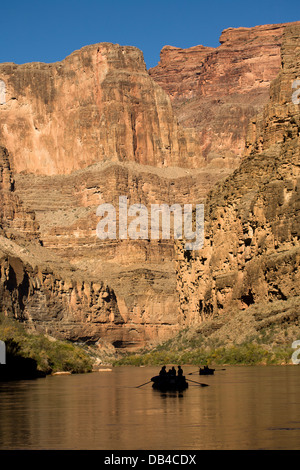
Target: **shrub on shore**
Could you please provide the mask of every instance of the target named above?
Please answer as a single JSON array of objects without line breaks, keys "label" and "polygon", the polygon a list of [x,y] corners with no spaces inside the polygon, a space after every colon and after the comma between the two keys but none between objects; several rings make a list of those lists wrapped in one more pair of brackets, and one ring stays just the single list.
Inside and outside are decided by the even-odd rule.
[{"label": "shrub on shore", "polygon": [[20,323],[4,316],[0,314],[0,340],[5,342],[8,361],[13,359],[14,363],[21,358],[35,361],[37,370],[45,374],[50,374],[59,371],[67,371],[73,373],[83,373],[92,371],[93,361],[83,349],[69,342],[50,339],[44,335],[32,333],[28,333]]},{"label": "shrub on shore", "polygon": [[137,366],[146,365],[177,364],[201,365],[205,364],[212,365],[234,365],[285,364],[290,363],[293,350],[288,346],[279,347],[271,349],[262,346],[255,343],[246,343],[239,345],[234,345],[225,347],[211,348],[196,348],[192,350],[175,350],[169,349],[163,350],[161,346],[156,350],[127,355],[120,359],[114,362],[114,366],[129,365],[133,365]]}]

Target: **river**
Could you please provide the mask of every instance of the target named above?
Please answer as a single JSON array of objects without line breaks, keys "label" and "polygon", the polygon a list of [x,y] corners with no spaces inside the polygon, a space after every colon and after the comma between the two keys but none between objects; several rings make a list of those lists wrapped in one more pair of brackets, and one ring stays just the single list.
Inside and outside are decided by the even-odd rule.
[{"label": "river", "polygon": [[186,450],[254,450],[258,449],[273,450],[300,450],[300,366],[256,366],[252,367],[228,367],[224,370],[217,370],[213,376],[186,375],[198,368],[184,367],[186,378],[210,385],[203,388],[191,382],[188,389],[181,393],[170,393],[164,394],[152,389],[151,384],[136,388],[158,373],[159,368],[147,367],[119,367],[110,371],[79,375],[55,376],[29,381],[20,381],[0,384],[0,449],[5,450],[23,449],[34,450]]}]

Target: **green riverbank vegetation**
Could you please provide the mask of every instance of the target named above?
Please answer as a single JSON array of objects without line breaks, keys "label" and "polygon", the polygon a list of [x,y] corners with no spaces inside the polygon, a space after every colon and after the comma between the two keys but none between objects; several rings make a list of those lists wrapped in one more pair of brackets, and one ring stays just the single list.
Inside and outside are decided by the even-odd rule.
[{"label": "green riverbank vegetation", "polygon": [[6,359],[7,369],[12,369],[12,375],[17,376],[39,376],[48,375],[57,372],[84,373],[92,371],[93,365],[93,360],[82,348],[69,342],[56,340],[41,334],[31,333],[25,330],[22,324],[1,314],[0,316],[0,340],[5,341],[6,351]]},{"label": "green riverbank vegetation", "polygon": [[264,305],[254,305],[243,311],[236,311],[229,314],[224,314],[195,326],[182,330],[173,338],[151,349],[139,351],[133,354],[125,354],[119,359],[114,362],[114,366],[127,365],[160,365],[164,364],[217,365],[273,365],[292,364],[292,356],[295,351],[292,347],[294,341],[300,340],[299,318],[300,314],[300,296],[287,301],[268,303]]}]

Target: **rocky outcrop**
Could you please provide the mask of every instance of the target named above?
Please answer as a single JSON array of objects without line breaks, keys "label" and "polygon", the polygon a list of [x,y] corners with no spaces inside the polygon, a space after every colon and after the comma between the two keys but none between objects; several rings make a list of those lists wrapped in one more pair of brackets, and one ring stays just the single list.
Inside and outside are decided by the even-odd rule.
[{"label": "rocky outcrop", "polygon": [[158,65],[148,71],[150,75],[168,94],[171,98],[173,103],[184,99],[187,100],[193,98],[198,87],[198,85],[201,67],[209,55],[216,50],[213,48],[200,45],[185,49],[172,46],[164,46],[160,53],[160,61]]},{"label": "rocky outcrop", "polygon": [[168,166],[194,167],[201,165],[202,160],[193,129],[184,129],[179,126],[173,112],[169,97],[150,77],[146,69],[142,52],[133,47],[124,47],[108,43],[102,43],[85,47],[73,53],[64,60],[55,64],[34,63],[19,65],[8,63],[0,64],[0,79],[5,85],[5,96],[0,105],[0,141],[8,150],[13,159],[14,171],[41,174],[66,174],[104,160],[126,162],[130,161],[159,167]]},{"label": "rocky outcrop", "polygon": [[214,49],[201,46],[183,49],[167,46],[161,50],[160,63],[149,71],[151,77],[159,83],[170,95],[174,107],[174,111],[179,121],[184,126],[196,128],[200,141],[201,149],[208,162],[216,166],[225,165],[229,167],[236,168],[244,151],[248,123],[256,114],[262,110],[268,99],[270,82],[276,77],[280,69],[280,51],[285,24],[256,26],[252,28],[230,28],[223,31],[220,38],[220,46]]},{"label": "rocky outcrop", "polygon": [[300,75],[300,25],[290,25],[285,28],[283,37],[282,56],[282,68],[278,76],[271,84],[270,99],[262,114],[250,124],[247,146],[248,155],[237,170],[222,183],[218,183],[208,196],[206,203],[206,222],[205,244],[203,250],[191,256],[179,246],[178,263],[178,284],[183,322],[193,323],[221,315],[235,309],[246,309],[252,305],[276,304],[278,310],[278,302],[284,302],[298,296],[300,291],[300,273],[299,269],[300,255],[299,245],[300,233],[300,198],[299,187],[300,177],[299,164],[300,134],[299,130],[300,116],[299,104],[292,103],[292,84]]},{"label": "rocky outcrop", "polygon": [[[174,263],[174,244],[171,231],[171,239],[151,240],[150,236],[145,240],[124,240],[114,239],[100,240],[96,235],[96,227],[100,219],[96,214],[97,206],[102,203],[112,203],[117,209],[119,204],[119,196],[128,196],[128,206],[137,202],[143,204],[148,208],[150,217],[151,204],[184,204],[193,201],[202,202],[211,187],[218,181],[219,175],[207,170],[198,170],[192,175],[188,170],[172,169],[160,169],[135,164],[105,162],[67,175],[49,176],[16,174],[16,192],[35,213],[39,224],[43,246],[70,262],[75,269],[84,273],[87,279],[92,277],[100,279],[112,288],[115,293],[120,313],[134,336],[137,345],[144,341],[148,343],[169,338],[178,330],[178,301],[176,291],[176,275]],[[227,174],[224,170],[223,177]]]},{"label": "rocky outcrop", "polygon": [[37,224],[34,211],[25,206],[20,199],[14,192],[14,186],[15,184],[11,168],[9,156],[6,148],[0,146],[0,192],[1,196],[0,215],[0,229],[3,235],[9,238],[21,237],[31,239],[38,239],[39,237],[38,224]]},{"label": "rocky outcrop", "polygon": [[[67,175],[48,176],[21,174],[12,175],[8,151],[2,148],[1,210],[2,232],[0,239],[1,263],[1,305],[3,313],[25,323],[29,328],[58,338],[95,343],[104,341],[118,347],[134,348],[166,339],[178,331],[178,307],[176,291],[176,275],[173,263],[174,251],[173,240],[110,240],[100,241],[96,235],[96,227],[99,219],[96,215],[96,209],[101,202],[112,202],[117,208],[119,195],[127,195],[129,205],[139,201],[150,207],[152,203],[188,203],[192,187],[195,199],[204,197],[208,190],[217,180],[212,172],[198,170],[195,175],[190,175],[188,170],[148,168],[140,165],[102,163]],[[201,176],[197,182],[196,175]]]},{"label": "rocky outcrop", "polygon": [[[85,279],[66,267],[62,270],[56,265],[56,272],[52,270],[48,260],[47,265],[39,258],[38,264],[28,263],[24,251],[15,256],[16,247],[12,242],[8,244],[1,239],[0,267],[1,271],[0,286],[0,295],[2,312],[7,316],[25,323],[27,327],[36,331],[48,334],[54,337],[68,340],[96,342],[103,337],[105,331],[107,340],[111,342],[118,341],[122,338],[130,343],[129,335],[121,331],[124,321],[119,312],[116,299],[113,291],[102,283]],[[36,247],[31,246],[30,258],[34,254],[40,254]]]}]

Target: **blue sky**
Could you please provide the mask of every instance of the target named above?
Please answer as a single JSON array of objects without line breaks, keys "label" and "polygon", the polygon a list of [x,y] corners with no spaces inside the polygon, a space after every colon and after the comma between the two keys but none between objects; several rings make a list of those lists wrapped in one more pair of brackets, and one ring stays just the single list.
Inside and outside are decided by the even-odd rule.
[{"label": "blue sky", "polygon": [[160,50],[165,44],[185,48],[200,44],[217,48],[222,30],[229,27],[250,27],[255,25],[296,21],[300,20],[300,0],[270,0],[232,1],[160,0],[143,1],[129,0],[125,1],[117,0],[11,0],[1,3],[0,51],[0,62],[8,62],[23,63],[36,61],[53,62],[61,60],[75,50],[87,45],[100,42],[110,42],[137,47],[142,50],[148,69],[158,63]]}]

